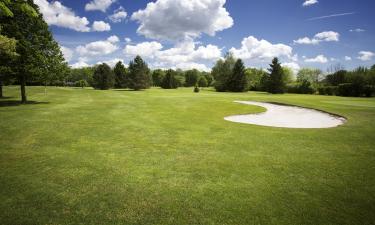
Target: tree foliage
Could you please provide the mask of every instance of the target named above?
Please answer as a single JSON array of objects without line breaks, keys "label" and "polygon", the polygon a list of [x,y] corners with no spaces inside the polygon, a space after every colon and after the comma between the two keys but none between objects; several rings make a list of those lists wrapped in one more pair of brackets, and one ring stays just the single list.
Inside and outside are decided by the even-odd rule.
[{"label": "tree foliage", "polygon": [[151,84],[150,70],[147,65],[140,56],[136,56],[134,60],[129,63],[129,74],[128,85],[127,85],[130,89],[137,90],[145,89],[150,88]]},{"label": "tree foliage", "polygon": [[152,72],[152,80],[153,86],[160,87],[165,76],[165,71],[164,71],[160,69],[157,69]]},{"label": "tree foliage", "polygon": [[121,61],[119,61],[115,66],[113,71],[114,73],[115,79],[115,83],[114,87],[117,88],[126,88],[127,86],[128,71],[126,67],[125,67]]},{"label": "tree foliage", "polygon": [[115,81],[114,75],[112,70],[111,70],[110,66],[104,63],[100,65],[96,68],[96,69],[93,76],[93,86],[95,89],[106,90],[107,90],[114,87]]},{"label": "tree foliage", "polygon": [[243,92],[248,90],[248,82],[247,77],[245,73],[245,67],[242,60],[238,58],[234,66],[230,77],[227,82],[227,90],[233,92]]},{"label": "tree foliage", "polygon": [[178,87],[178,80],[176,78],[176,71],[170,69],[170,70],[167,71],[165,76],[162,82],[161,87],[164,89],[177,89]]},{"label": "tree foliage", "polygon": [[270,71],[270,73],[267,86],[267,90],[269,93],[276,94],[280,94],[285,93],[286,89],[286,85],[284,77],[283,69],[277,57],[272,60],[272,64],[270,64],[269,73]]}]

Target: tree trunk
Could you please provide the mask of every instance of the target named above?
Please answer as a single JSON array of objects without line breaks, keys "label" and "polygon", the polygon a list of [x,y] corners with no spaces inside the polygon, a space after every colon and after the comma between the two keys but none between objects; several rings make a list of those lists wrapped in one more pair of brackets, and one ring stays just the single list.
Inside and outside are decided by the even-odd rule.
[{"label": "tree trunk", "polygon": [[3,98],[3,84],[1,80],[0,81],[0,98]]},{"label": "tree trunk", "polygon": [[25,75],[22,75],[21,78],[20,82],[21,84],[21,97],[22,99],[21,101],[24,105],[27,101],[26,92],[26,80]]}]

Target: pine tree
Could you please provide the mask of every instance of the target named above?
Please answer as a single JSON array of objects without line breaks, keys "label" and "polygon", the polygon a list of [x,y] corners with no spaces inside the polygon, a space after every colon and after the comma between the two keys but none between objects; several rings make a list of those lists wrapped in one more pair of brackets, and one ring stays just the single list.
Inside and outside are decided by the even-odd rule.
[{"label": "pine tree", "polygon": [[167,71],[165,76],[162,82],[161,87],[164,89],[177,89],[178,87],[178,82],[176,78],[176,73],[175,71],[170,69],[170,70]]},{"label": "pine tree", "polygon": [[239,58],[236,62],[232,71],[232,75],[231,76],[228,80],[227,87],[228,87],[228,91],[235,92],[244,92],[248,90],[248,82],[247,77],[245,73],[245,67],[243,61],[240,59]]},{"label": "pine tree", "polygon": [[270,93],[274,94],[278,94],[285,93],[286,86],[285,81],[283,77],[283,70],[281,65],[279,62],[278,58],[274,58],[271,65],[270,63],[270,67],[271,67],[269,70],[270,74],[267,86],[267,91]]},{"label": "pine tree", "polygon": [[137,90],[145,89],[150,88],[151,84],[150,70],[147,65],[140,56],[136,56],[134,60],[129,63],[129,81],[128,86],[130,89]]},{"label": "pine tree", "polygon": [[115,66],[113,71],[114,73],[115,79],[115,83],[114,87],[117,88],[125,88],[127,87],[126,82],[128,72],[126,67],[125,67],[121,61],[119,61]]},{"label": "pine tree", "polygon": [[96,69],[93,76],[93,86],[95,89],[106,90],[107,90],[113,87],[115,83],[114,75],[112,70],[111,70],[110,66],[104,63],[100,65],[96,68]]}]

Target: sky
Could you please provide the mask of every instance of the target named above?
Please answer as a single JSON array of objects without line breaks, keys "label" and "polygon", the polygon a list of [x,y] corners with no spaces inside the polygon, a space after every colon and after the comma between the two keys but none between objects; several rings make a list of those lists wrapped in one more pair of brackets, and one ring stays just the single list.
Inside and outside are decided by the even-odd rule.
[{"label": "sky", "polygon": [[311,67],[326,70],[339,64],[348,70],[360,66],[372,66],[375,62],[375,1],[371,0],[175,0],[58,0],[33,0],[39,7],[55,38],[58,42],[67,61],[74,68],[89,66],[104,62],[112,66],[119,61],[128,64],[137,54],[146,60],[151,68],[196,69],[210,71],[215,62],[229,52],[244,61],[247,67],[267,68],[273,57],[278,57],[282,63],[297,72],[300,68]]}]

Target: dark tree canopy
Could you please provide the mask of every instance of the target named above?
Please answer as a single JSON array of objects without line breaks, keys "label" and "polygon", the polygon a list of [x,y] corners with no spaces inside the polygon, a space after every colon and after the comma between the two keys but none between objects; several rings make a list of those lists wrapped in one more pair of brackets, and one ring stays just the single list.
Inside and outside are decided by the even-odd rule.
[{"label": "dark tree canopy", "polygon": [[233,68],[236,62],[236,60],[233,56],[233,55],[229,53],[225,56],[225,60],[219,59],[213,68],[211,73],[215,80],[215,82],[214,86],[216,90],[217,91],[221,92],[226,91],[228,91],[228,86],[227,86],[229,78],[231,77]]},{"label": "dark tree canopy", "polygon": [[198,81],[199,77],[199,71],[195,69],[191,70],[189,70],[185,72],[185,87],[192,87],[196,85]]},{"label": "dark tree canopy", "polygon": [[208,85],[208,84],[207,80],[205,76],[201,76],[199,79],[198,84],[199,87],[207,87]]},{"label": "dark tree canopy", "polygon": [[95,89],[106,90],[110,89],[110,88],[114,87],[115,81],[113,72],[110,67],[110,66],[104,63],[100,65],[96,68],[96,69],[93,76],[93,86]]},{"label": "dark tree canopy", "polygon": [[152,80],[153,86],[158,87],[160,87],[165,76],[165,71],[164,71],[160,69],[157,69],[153,71],[152,76]]},{"label": "dark tree canopy", "polygon": [[285,93],[286,89],[286,86],[283,73],[283,69],[278,59],[279,58],[274,58],[270,67],[269,71],[270,73],[267,86],[267,91],[270,93],[274,94],[278,94]]},{"label": "dark tree canopy", "polygon": [[243,92],[248,90],[248,82],[247,77],[245,73],[245,67],[243,61],[240,59],[238,59],[235,64],[231,75],[228,81],[227,85],[227,89],[232,92]]},{"label": "dark tree canopy", "polygon": [[126,67],[125,67],[121,61],[119,61],[115,66],[113,71],[114,73],[115,79],[115,83],[114,87],[117,88],[126,88],[127,86],[128,71]]},{"label": "dark tree canopy", "polygon": [[165,76],[162,82],[161,88],[162,87],[164,89],[177,89],[178,87],[178,80],[176,78],[176,71],[170,69],[170,70],[167,71]]},{"label": "dark tree canopy", "polygon": [[136,56],[134,60],[129,63],[129,77],[128,86],[130,89],[137,90],[145,89],[150,88],[151,84],[150,70],[147,65],[140,56]]}]

